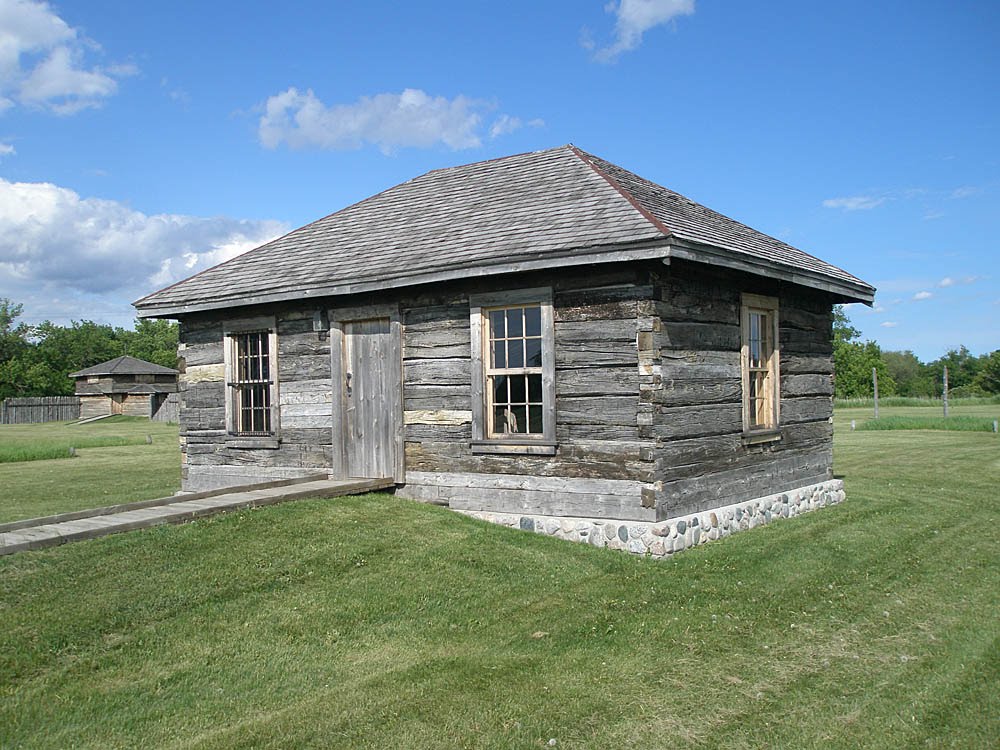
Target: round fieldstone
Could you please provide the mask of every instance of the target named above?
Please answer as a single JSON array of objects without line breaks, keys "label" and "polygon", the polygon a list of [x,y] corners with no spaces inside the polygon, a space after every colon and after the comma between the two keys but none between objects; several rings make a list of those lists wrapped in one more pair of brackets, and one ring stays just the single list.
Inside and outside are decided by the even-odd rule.
[{"label": "round fieldstone", "polygon": [[679,520],[676,525],[678,535],[683,535],[687,528],[687,523],[683,520]]},{"label": "round fieldstone", "polygon": [[535,522],[533,518],[521,516],[519,523],[519,529],[527,531],[535,531]]},{"label": "round fieldstone", "polygon": [[617,531],[617,535],[621,542],[625,542],[628,540],[629,536],[627,527],[623,525],[618,527]]}]

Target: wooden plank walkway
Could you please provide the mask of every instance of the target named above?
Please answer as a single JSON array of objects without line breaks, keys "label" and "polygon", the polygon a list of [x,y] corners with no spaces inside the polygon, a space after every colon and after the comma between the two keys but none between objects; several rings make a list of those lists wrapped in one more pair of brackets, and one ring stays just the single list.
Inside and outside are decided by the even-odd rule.
[{"label": "wooden plank walkway", "polygon": [[365,493],[395,486],[394,479],[354,479],[342,480],[320,479],[276,486],[243,487],[211,494],[203,493],[193,497],[183,495],[138,504],[133,508],[109,513],[107,507],[71,514],[73,519],[51,522],[47,519],[34,519],[37,523],[30,525],[26,522],[6,525],[0,535],[0,555],[45,548],[69,542],[91,539],[111,534],[169,523],[180,523],[227,511],[271,505],[302,498],[326,498]]}]

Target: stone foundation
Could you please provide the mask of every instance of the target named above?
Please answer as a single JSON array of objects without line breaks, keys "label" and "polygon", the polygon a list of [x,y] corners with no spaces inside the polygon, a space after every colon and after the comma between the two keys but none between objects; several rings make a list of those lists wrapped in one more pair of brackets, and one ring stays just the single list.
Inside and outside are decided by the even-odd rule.
[{"label": "stone foundation", "polygon": [[466,515],[506,526],[565,539],[657,558],[663,558],[689,547],[725,537],[736,532],[766,524],[775,519],[793,517],[808,511],[842,502],[845,497],[842,480],[836,479],[772,495],[654,523],[600,519],[574,518],[458,510]]}]

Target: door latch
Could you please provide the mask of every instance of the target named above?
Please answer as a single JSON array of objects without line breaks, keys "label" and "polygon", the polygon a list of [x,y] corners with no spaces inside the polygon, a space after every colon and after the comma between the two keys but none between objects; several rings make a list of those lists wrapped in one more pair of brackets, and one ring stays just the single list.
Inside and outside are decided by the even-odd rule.
[{"label": "door latch", "polygon": [[348,372],[346,374],[346,394],[349,398],[352,394],[352,388],[351,383],[352,377],[352,373]]}]

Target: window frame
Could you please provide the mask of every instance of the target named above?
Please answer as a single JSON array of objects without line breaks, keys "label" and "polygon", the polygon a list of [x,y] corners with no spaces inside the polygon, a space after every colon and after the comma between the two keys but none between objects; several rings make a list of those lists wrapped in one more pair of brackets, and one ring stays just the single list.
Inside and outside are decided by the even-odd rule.
[{"label": "window frame", "polygon": [[[225,402],[226,429],[229,439],[226,443],[227,447],[242,448],[278,448],[280,425],[278,362],[278,343],[276,322],[274,316],[260,316],[224,324]],[[237,404],[238,393],[237,386],[244,382],[237,380],[238,347],[240,337],[256,333],[266,334],[268,363],[269,427],[267,431],[239,430],[239,414],[240,408]]]},{"label": "window frame", "polygon": [[[542,287],[483,294],[470,295],[471,358],[472,362],[472,453],[496,453],[554,455],[557,450],[555,426],[555,381],[554,320],[551,287]],[[540,309],[542,367],[501,368],[506,374],[541,374],[542,386],[542,431],[538,433],[490,434],[489,429],[489,417],[492,406],[488,384],[493,369],[488,338],[489,334],[488,311],[500,308],[536,306]]]},{"label": "window frame", "polygon": [[[780,439],[780,349],[779,326],[779,301],[777,297],[743,293],[741,299],[741,350],[740,355],[743,429],[744,436],[754,442]],[[770,349],[766,357],[766,367],[751,367],[751,317],[754,313],[766,315],[765,325],[770,337]],[[751,402],[751,378],[754,372],[765,371],[766,391],[764,398],[767,405],[767,422],[763,424],[753,424],[754,406]]]}]

